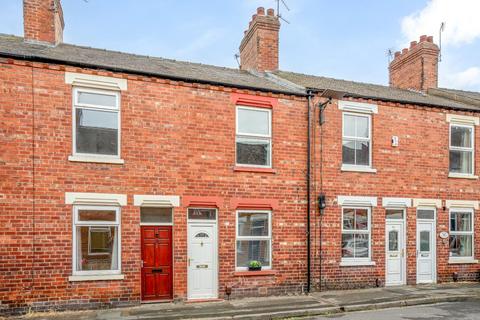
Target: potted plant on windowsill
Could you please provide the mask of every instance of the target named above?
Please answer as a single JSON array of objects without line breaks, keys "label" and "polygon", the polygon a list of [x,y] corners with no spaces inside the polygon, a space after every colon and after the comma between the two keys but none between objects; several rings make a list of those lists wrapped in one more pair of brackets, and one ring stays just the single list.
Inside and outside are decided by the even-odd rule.
[{"label": "potted plant on windowsill", "polygon": [[259,261],[253,260],[249,262],[248,269],[250,271],[260,271],[262,269],[262,265]]}]

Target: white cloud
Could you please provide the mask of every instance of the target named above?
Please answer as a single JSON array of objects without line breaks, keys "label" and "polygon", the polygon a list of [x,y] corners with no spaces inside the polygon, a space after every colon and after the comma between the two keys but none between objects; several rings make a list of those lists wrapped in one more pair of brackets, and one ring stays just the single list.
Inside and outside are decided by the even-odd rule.
[{"label": "white cloud", "polygon": [[442,86],[450,87],[455,88],[462,88],[468,90],[480,90],[480,67],[471,67],[456,73],[450,73],[446,72],[441,80]]},{"label": "white cloud", "polygon": [[418,40],[419,36],[423,34],[432,35],[437,39],[441,22],[447,22],[442,37],[442,44],[447,45],[455,45],[468,44],[480,37],[480,20],[479,16],[480,10],[480,0],[430,0],[425,8],[402,19],[402,31],[405,38],[404,41],[408,43],[409,41]]}]

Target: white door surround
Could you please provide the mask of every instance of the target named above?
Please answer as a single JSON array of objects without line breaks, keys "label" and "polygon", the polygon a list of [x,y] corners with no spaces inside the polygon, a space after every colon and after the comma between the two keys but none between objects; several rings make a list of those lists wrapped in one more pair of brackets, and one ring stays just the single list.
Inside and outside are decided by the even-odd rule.
[{"label": "white door surround", "polygon": [[401,220],[386,220],[386,232],[385,241],[386,249],[385,282],[386,286],[395,285],[402,285],[406,284],[406,259],[405,252],[406,254],[405,241],[405,223],[403,219]]},{"label": "white door surround", "polygon": [[187,229],[188,247],[187,270],[187,285],[188,299],[193,300],[214,299],[218,298],[218,239],[217,224],[216,220],[189,220]]},{"label": "white door surround", "polygon": [[417,284],[430,283],[436,283],[436,208],[417,208],[416,255],[416,270]]}]

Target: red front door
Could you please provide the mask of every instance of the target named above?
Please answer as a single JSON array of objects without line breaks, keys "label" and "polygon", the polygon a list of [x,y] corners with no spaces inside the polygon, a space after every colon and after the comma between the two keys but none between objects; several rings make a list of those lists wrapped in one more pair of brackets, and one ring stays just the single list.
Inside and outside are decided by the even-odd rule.
[{"label": "red front door", "polygon": [[172,274],[172,226],[141,226],[142,258],[143,262],[142,273],[142,300],[157,300],[172,299],[173,295]]}]

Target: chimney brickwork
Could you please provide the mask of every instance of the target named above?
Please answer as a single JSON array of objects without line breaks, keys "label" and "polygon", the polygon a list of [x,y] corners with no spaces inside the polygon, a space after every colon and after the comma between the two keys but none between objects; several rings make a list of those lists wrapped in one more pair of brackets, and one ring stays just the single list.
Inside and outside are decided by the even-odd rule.
[{"label": "chimney brickwork", "polygon": [[411,89],[425,92],[431,88],[436,88],[438,85],[438,67],[439,47],[433,43],[433,36],[422,35],[419,42],[413,40],[410,44],[410,48],[406,48],[395,53],[394,60],[390,63],[389,70],[389,80],[390,86],[405,89]]},{"label": "chimney brickwork", "polygon": [[252,16],[252,20],[250,21],[248,30],[245,31],[243,39],[240,46],[240,56],[241,64],[240,68],[243,70],[250,70],[262,72],[278,70],[279,62],[279,35],[280,23],[278,17],[275,16],[273,9],[268,9],[266,16],[264,7],[259,7],[256,14]]},{"label": "chimney brickwork", "polygon": [[63,32],[64,26],[63,13],[60,0],[23,0],[24,28],[24,39],[26,41],[56,45],[63,41]]}]

